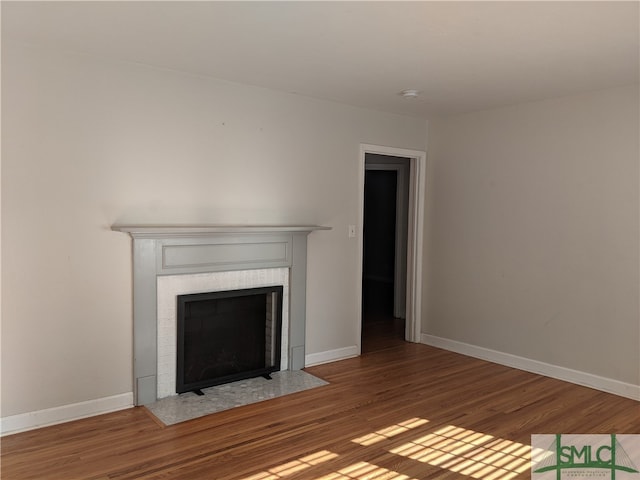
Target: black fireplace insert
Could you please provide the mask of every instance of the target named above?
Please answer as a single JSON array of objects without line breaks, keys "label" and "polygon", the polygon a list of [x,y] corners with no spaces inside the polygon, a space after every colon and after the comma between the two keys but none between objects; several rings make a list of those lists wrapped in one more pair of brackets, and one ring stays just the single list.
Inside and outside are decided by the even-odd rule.
[{"label": "black fireplace insert", "polygon": [[176,393],[182,393],[239,380],[267,375],[280,370],[283,286],[271,286],[257,288],[182,295],[177,296],[177,356]]}]

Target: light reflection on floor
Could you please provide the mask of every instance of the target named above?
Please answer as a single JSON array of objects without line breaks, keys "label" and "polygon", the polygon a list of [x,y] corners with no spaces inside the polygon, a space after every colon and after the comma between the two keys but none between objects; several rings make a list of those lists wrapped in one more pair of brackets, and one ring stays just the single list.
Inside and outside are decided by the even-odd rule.
[{"label": "light reflection on floor", "polygon": [[493,437],[489,435],[454,426],[448,426],[413,440],[391,450],[389,452],[474,478],[489,480],[495,479],[508,480],[516,477],[530,468],[530,447],[516,442]]},{"label": "light reflection on floor", "polygon": [[[409,433],[418,428],[427,425],[430,421],[420,418],[412,418],[356,438],[351,441],[363,447],[363,456],[367,456],[367,448],[376,445],[380,447],[383,441],[392,442],[386,450],[388,453],[472,478],[486,480],[507,480],[515,478],[530,468],[531,451],[530,446],[452,425],[445,426],[402,442],[395,437]],[[245,478],[242,480],[276,480],[285,478],[290,475],[324,464],[322,472],[315,476],[311,470],[305,478],[319,480],[417,480],[407,474],[365,461],[359,461],[344,467],[338,465],[334,471],[327,473],[328,462],[339,459],[339,453],[322,450]]]}]

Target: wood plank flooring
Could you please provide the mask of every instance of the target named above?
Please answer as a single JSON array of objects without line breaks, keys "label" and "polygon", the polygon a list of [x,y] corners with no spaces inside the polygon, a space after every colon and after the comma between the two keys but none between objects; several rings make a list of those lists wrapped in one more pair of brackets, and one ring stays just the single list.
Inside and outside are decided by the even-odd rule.
[{"label": "wood plank flooring", "polygon": [[165,427],[159,425],[145,408],[140,407],[5,437],[1,441],[1,477],[8,480],[223,479],[264,480],[341,479],[530,479],[529,450],[531,433],[640,433],[640,403],[620,397],[422,345],[405,343],[395,338],[387,343],[374,343],[369,352],[360,357],[305,369],[331,385]]}]

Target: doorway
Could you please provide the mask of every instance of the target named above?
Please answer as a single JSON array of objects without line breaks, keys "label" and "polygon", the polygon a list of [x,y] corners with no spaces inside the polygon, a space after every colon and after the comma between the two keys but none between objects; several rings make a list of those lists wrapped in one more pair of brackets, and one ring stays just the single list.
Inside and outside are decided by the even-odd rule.
[{"label": "doorway", "polygon": [[366,153],[365,161],[363,244],[362,313],[362,344],[363,352],[375,350],[405,340],[406,292],[407,230],[409,192],[407,179],[410,166],[410,158]]},{"label": "doorway", "polygon": [[360,204],[358,229],[361,233],[358,251],[359,267],[358,274],[358,353],[384,348],[384,343],[369,341],[372,336],[386,335],[391,342],[399,343],[404,341],[419,342],[421,334],[422,241],[424,192],[426,164],[426,152],[369,145],[360,145]]}]

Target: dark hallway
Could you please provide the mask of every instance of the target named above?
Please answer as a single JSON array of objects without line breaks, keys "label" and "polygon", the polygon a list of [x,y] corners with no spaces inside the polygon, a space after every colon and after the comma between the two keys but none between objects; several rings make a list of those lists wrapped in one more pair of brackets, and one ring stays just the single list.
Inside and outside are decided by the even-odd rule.
[{"label": "dark hallway", "polygon": [[366,353],[384,348],[404,340],[404,319],[394,318],[394,289],[396,234],[396,196],[397,172],[392,170],[365,170],[364,227],[362,306],[362,352]]}]

